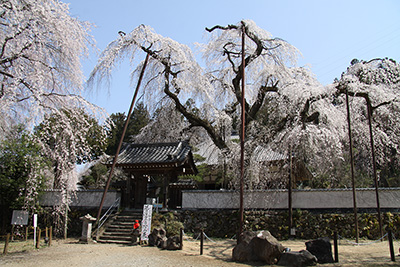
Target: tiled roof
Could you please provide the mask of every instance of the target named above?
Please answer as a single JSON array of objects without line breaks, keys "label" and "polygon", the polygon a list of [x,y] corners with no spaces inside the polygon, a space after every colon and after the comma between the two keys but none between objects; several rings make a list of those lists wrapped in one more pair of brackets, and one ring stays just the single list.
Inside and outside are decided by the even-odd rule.
[{"label": "tiled roof", "polygon": [[[193,153],[199,155],[205,159],[195,163],[199,165],[202,164],[212,165],[216,165],[220,164],[219,159],[222,158],[222,154],[220,150],[216,147],[212,141],[206,141],[195,146],[197,150]],[[253,161],[262,162],[267,162],[285,160],[289,157],[284,154],[277,152],[273,150],[269,147],[257,146],[254,150],[251,156]]]},{"label": "tiled roof", "polygon": [[160,164],[177,163],[181,163],[185,161],[190,153],[191,153],[191,149],[187,142],[177,142],[175,143],[164,143],[144,144],[140,144],[124,143],[119,154],[117,161],[117,165],[134,164]]},{"label": "tiled roof", "polygon": [[178,188],[182,188],[191,189],[197,188],[197,185],[195,181],[191,179],[181,179],[176,182],[172,183],[169,184],[170,187]]},{"label": "tiled roof", "polygon": [[267,162],[276,161],[285,160],[289,157],[288,156],[277,152],[272,150],[273,149],[263,147],[261,146],[257,146],[252,155],[253,156],[255,161],[262,162]]}]

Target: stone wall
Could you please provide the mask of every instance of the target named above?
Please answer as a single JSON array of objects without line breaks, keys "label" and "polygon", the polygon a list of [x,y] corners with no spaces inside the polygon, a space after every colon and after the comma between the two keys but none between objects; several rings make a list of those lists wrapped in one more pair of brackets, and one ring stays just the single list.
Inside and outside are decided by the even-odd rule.
[{"label": "stone wall", "polygon": [[[336,230],[340,236],[347,238],[355,238],[354,217],[353,213],[339,214],[324,213],[326,214],[315,213],[307,211],[295,210],[293,214],[293,219],[296,231],[296,238],[305,239],[313,239],[321,237],[328,237],[333,238],[333,234]],[[213,210],[187,210],[178,212],[178,218],[184,225],[185,232],[192,232],[196,237],[202,228],[209,237],[232,238],[238,230],[239,224],[239,217],[238,210]],[[254,211],[244,211],[244,230],[268,230],[277,238],[281,240],[289,238],[288,219],[288,211]],[[359,234],[360,238],[376,239],[380,238],[377,214],[365,213],[358,214]],[[386,212],[382,214],[383,219],[384,233],[387,227],[391,227],[396,238],[400,238],[400,217],[399,213],[394,213]]]}]

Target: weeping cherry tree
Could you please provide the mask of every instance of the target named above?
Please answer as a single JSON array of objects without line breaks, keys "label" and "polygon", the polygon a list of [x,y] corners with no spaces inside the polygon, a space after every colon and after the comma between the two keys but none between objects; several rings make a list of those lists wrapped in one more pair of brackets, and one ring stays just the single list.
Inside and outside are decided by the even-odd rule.
[{"label": "weeping cherry tree", "polygon": [[[84,78],[81,68],[81,61],[88,53],[88,46],[93,44],[93,39],[89,33],[91,25],[70,16],[68,5],[56,0],[41,0],[37,1],[29,0],[5,0],[0,2],[0,130],[0,139],[11,133],[12,125],[23,123],[32,129],[44,120],[46,114],[59,114],[58,122],[63,125],[70,136],[71,140],[84,136],[85,128],[72,128],[70,117],[77,117],[81,115],[80,110],[84,109],[87,113],[100,117],[103,111],[85,100],[82,96]],[[77,180],[71,175],[73,167],[68,160],[62,157],[63,154],[69,155],[79,153],[73,149],[81,149],[69,145],[65,150],[47,149],[46,152],[51,159],[58,160],[58,171],[60,176],[68,177],[72,179],[66,179],[62,189],[64,190]],[[60,111],[69,110],[69,114]],[[45,141],[42,145],[46,147]]]},{"label": "weeping cherry tree", "polygon": [[[353,60],[347,70],[342,75],[341,79],[332,85],[336,88],[337,104],[343,106],[344,104],[343,96],[347,90],[350,97],[350,104],[352,117],[351,121],[354,138],[354,146],[356,150],[355,159],[358,171],[365,170],[371,174],[373,171],[369,125],[368,118],[370,114],[373,133],[373,139],[377,168],[383,175],[382,185],[390,186],[390,180],[398,175],[399,165],[400,130],[398,126],[400,122],[400,65],[392,59],[382,59],[379,58],[368,61]],[[393,185],[396,186],[395,180],[392,180]],[[370,185],[373,184],[371,179]]]},{"label": "weeping cherry tree", "polygon": [[[207,137],[229,162],[233,173],[237,172],[239,147],[236,142],[231,142],[232,122],[233,115],[238,111],[242,93],[240,85],[242,80],[241,40],[243,31],[245,35],[245,55],[246,89],[245,113],[247,166],[251,164],[251,153],[257,145],[275,142],[281,151],[286,151],[290,143],[296,149],[305,148],[307,153],[320,150],[320,145],[325,145],[326,152],[341,149],[338,136],[344,133],[342,127],[336,127],[338,123],[330,119],[331,111],[327,107],[330,103],[326,96],[331,94],[319,84],[307,68],[296,67],[296,61],[300,53],[296,48],[280,38],[275,38],[268,32],[260,28],[252,20],[244,20],[235,25],[217,26],[205,29],[210,33],[208,43],[198,45],[206,64],[203,68],[197,63],[190,47],[158,34],[150,26],[141,25],[129,33],[110,43],[102,53],[97,65],[90,75],[89,84],[99,84],[111,77],[113,68],[124,59],[129,59],[132,64],[144,58],[145,53],[151,56],[145,73],[142,91],[145,104],[154,111],[157,107],[173,106],[184,118],[183,123],[169,123],[163,120],[159,129],[168,129],[170,136],[175,135],[177,139],[184,137],[187,132],[181,129],[201,129],[199,135]],[[279,120],[280,124],[271,131],[267,125],[262,125],[257,120],[262,110],[273,101],[278,109],[273,110],[275,120]],[[136,76],[143,63],[132,66],[132,77]],[[251,173],[247,173],[247,177],[252,177]],[[231,186],[236,187],[235,181]]]}]

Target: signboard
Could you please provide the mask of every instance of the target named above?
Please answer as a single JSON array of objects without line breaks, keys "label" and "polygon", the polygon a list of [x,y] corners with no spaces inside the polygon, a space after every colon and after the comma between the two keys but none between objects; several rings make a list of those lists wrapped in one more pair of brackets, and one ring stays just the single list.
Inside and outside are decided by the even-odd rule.
[{"label": "signboard", "polygon": [[14,225],[27,225],[28,223],[29,212],[28,211],[20,210],[13,210],[12,219],[11,224]]},{"label": "signboard", "polygon": [[37,220],[37,214],[35,214],[33,215],[33,219],[34,235],[34,245],[36,245],[36,236]]},{"label": "signboard", "polygon": [[148,241],[148,236],[150,235],[151,229],[152,211],[152,205],[145,204],[143,208],[143,215],[141,231],[141,241],[145,241],[144,240]]},{"label": "signboard", "polygon": [[37,214],[34,214],[33,217],[33,227],[35,227],[36,229],[37,225]]}]

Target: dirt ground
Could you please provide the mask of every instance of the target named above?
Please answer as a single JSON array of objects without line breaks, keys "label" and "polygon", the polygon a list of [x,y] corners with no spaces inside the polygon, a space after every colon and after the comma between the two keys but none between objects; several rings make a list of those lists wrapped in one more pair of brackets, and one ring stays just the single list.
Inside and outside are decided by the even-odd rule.
[{"label": "dirt ground", "polygon": [[[83,266],[191,266],[266,266],[261,263],[248,263],[244,264],[232,262],[231,260],[232,250],[237,241],[228,239],[220,240],[208,240],[204,241],[203,255],[200,255],[200,242],[186,237],[182,251],[169,251],[161,250],[155,247],[141,246],[124,246],[112,244],[79,244],[76,239],[58,240],[53,242],[52,247],[43,247],[39,249],[30,249],[24,248],[22,252],[13,252],[13,247],[17,246],[18,242],[10,244],[9,254],[0,256],[0,266],[33,266],[37,267],[58,266],[62,267]],[[363,245],[353,245],[346,241],[341,240],[339,244],[339,263],[333,264],[324,264],[324,266],[400,266],[400,255],[396,257],[396,262],[390,261],[390,256],[388,242],[386,241]],[[299,240],[292,241],[283,241],[280,243],[294,251],[305,249],[305,241]],[[399,244],[395,242],[395,249],[396,255],[399,254]],[[0,245],[0,252],[3,252],[4,243]]]}]

